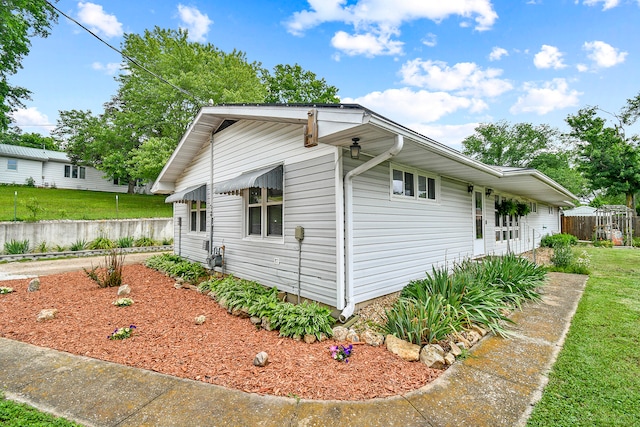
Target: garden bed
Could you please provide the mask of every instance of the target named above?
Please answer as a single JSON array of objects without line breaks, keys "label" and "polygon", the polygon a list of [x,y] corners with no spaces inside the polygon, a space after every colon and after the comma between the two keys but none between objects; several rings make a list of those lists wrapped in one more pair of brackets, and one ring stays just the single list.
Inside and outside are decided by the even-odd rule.
[{"label": "garden bed", "polygon": [[[37,292],[27,292],[28,280],[3,281],[1,286],[12,287],[14,292],[0,296],[1,336],[41,346],[189,379],[197,380],[253,393],[311,399],[359,400],[403,394],[421,387],[434,380],[442,371],[430,369],[420,363],[405,362],[382,347],[356,345],[348,363],[333,361],[329,347],[338,343],[332,340],[310,344],[280,337],[277,331],[258,330],[249,320],[232,316],[209,297],[198,292],[175,288],[173,279],[141,265],[124,266],[123,282],[131,285],[134,303],[127,307],[114,306],[117,288],[100,288],[82,271],[40,277],[41,287]],[[108,337],[116,329],[136,325],[132,338],[111,341]],[[35,321],[41,309],[58,309],[55,319],[40,322]],[[262,350],[269,354],[269,363],[264,367],[253,366],[254,357]],[[207,320],[201,325],[196,325],[194,318],[205,315]]]}]

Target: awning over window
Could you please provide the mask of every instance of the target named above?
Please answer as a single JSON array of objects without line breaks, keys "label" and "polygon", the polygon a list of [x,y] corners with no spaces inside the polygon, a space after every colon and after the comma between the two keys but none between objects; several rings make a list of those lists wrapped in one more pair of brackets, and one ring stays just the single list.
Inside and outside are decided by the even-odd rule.
[{"label": "awning over window", "polygon": [[279,165],[243,173],[236,177],[219,183],[214,187],[214,193],[219,194],[226,194],[253,187],[266,188],[279,190],[283,190],[283,166]]},{"label": "awning over window", "polygon": [[200,201],[206,201],[207,195],[207,188],[206,184],[193,186],[188,188],[177,192],[169,196],[165,199],[165,203],[181,202]]}]

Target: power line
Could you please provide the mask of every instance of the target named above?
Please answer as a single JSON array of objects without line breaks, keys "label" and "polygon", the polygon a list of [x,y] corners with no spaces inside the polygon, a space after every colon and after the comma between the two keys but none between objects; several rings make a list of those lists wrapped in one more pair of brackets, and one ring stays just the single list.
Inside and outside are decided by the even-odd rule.
[{"label": "power line", "polygon": [[60,14],[66,18],[79,26],[101,42],[118,53],[124,58],[142,70],[178,91],[189,97],[197,103],[203,106],[204,102],[186,90],[177,86],[169,81],[148,69],[143,65],[133,58],[127,55],[106,41],[82,24],[59,9],[47,0],[45,0],[47,4]]}]

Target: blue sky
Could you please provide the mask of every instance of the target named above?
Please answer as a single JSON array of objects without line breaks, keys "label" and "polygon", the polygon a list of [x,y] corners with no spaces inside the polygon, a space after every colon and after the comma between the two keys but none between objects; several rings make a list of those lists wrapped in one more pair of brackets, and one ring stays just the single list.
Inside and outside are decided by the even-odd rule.
[{"label": "blue sky", "polygon": [[[546,123],[566,131],[565,117],[590,104],[616,114],[628,99],[640,93],[640,0],[323,0],[270,2],[264,1],[162,1],[146,2],[127,0],[77,1],[59,0],[55,5],[119,49],[125,33],[139,33],[154,27],[188,29],[191,40],[212,44],[225,51],[238,50],[245,52],[249,61],[257,61],[270,70],[277,64],[299,64],[338,88],[342,102],[356,102],[399,123],[458,149],[461,142],[478,124],[497,121]],[[113,76],[119,71],[120,55],[62,16],[47,39],[35,39],[19,73],[10,78],[10,83],[31,89],[34,100],[26,102],[26,108],[15,113],[14,118],[23,131],[47,134],[55,125],[60,110],[83,109],[98,113],[118,88]]]}]

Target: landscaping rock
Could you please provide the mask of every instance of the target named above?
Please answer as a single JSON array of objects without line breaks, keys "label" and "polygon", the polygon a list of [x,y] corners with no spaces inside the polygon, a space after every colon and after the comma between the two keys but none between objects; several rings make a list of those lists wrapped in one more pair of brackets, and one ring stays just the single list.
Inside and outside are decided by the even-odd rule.
[{"label": "landscaping rock", "polygon": [[379,333],[374,332],[369,330],[365,330],[361,335],[360,337],[362,341],[363,341],[367,344],[373,346],[377,346],[375,347],[382,345],[384,342],[384,335]]},{"label": "landscaping rock", "polygon": [[452,341],[449,341],[450,350],[450,354],[451,354],[455,357],[459,357],[462,353],[462,351],[458,345]]},{"label": "landscaping rock", "polygon": [[354,343],[355,342],[360,342],[360,338],[358,334],[355,330],[349,329],[349,330],[345,339],[346,339],[346,341]]},{"label": "landscaping rock", "polygon": [[467,343],[460,341],[456,343],[456,347],[457,345],[461,350],[464,349],[468,349],[470,348],[468,342],[469,341],[465,342]]},{"label": "landscaping rock", "polygon": [[262,321],[262,318],[254,316],[252,316],[251,315],[250,320],[253,325],[260,325]]},{"label": "landscaping rock", "polygon": [[239,308],[235,308],[230,311],[231,314],[238,317],[243,318],[249,318],[250,316],[247,308],[243,307]]},{"label": "landscaping rock", "polygon": [[478,325],[473,324],[471,331],[472,330],[476,332],[482,337],[484,337],[488,332],[488,331]]},{"label": "landscaping rock", "polygon": [[438,344],[432,344],[431,347],[440,355],[444,357],[445,353],[444,349]]},{"label": "landscaping rock", "polygon": [[437,369],[443,369],[447,366],[444,358],[441,352],[442,348],[437,345],[432,345],[430,344],[423,347],[420,351],[419,356],[419,360],[423,363],[430,368]]},{"label": "landscaping rock", "polygon": [[198,325],[202,325],[206,320],[206,316],[204,315],[200,315],[195,318],[195,324]]},{"label": "landscaping rock", "polygon": [[126,296],[130,294],[131,292],[131,287],[127,284],[123,284],[118,288],[117,295],[120,296]]},{"label": "landscaping rock", "polygon": [[263,367],[268,363],[268,355],[266,352],[262,351],[257,354],[254,359],[253,364],[254,366]]},{"label": "landscaping rock", "polygon": [[306,334],[303,339],[305,343],[310,344],[314,343],[317,340],[315,335],[311,334]]},{"label": "landscaping rock", "polygon": [[327,340],[328,338],[327,334],[326,334],[323,332],[321,332],[319,337],[318,341],[322,342]]},{"label": "landscaping rock", "polygon": [[183,287],[183,283],[181,282],[177,282],[174,284],[174,288],[179,289],[181,289]]},{"label": "landscaping rock", "polygon": [[475,345],[481,339],[481,335],[473,330],[471,330],[465,332],[467,340],[470,342],[471,346]]},{"label": "landscaping rock", "polygon": [[54,308],[55,309],[45,309],[41,310],[37,317],[37,321],[40,322],[48,320],[54,319],[58,311],[58,310]]},{"label": "landscaping rock", "polygon": [[267,331],[271,331],[272,329],[270,321],[267,317],[263,317],[261,320],[261,327]]},{"label": "landscaping rock", "polygon": [[456,360],[456,357],[450,352],[444,356],[444,360],[446,364],[447,365],[449,366],[454,364]]},{"label": "landscaping rock", "polygon": [[338,341],[345,341],[348,333],[350,333],[348,329],[341,326],[337,326],[332,329],[333,338]]},{"label": "landscaping rock", "polygon": [[462,343],[464,348],[466,349],[470,349],[472,345],[468,339],[464,336],[461,334],[456,334],[455,337],[457,341],[456,343],[458,346],[462,346],[460,344]]},{"label": "landscaping rock", "polygon": [[398,355],[401,358],[408,361],[418,361],[420,358],[420,346],[416,345],[400,339],[390,334],[386,336],[385,341],[388,350],[394,354]]},{"label": "landscaping rock", "polygon": [[34,292],[39,290],[40,288],[40,281],[38,277],[36,277],[29,282],[27,290],[29,292]]}]

